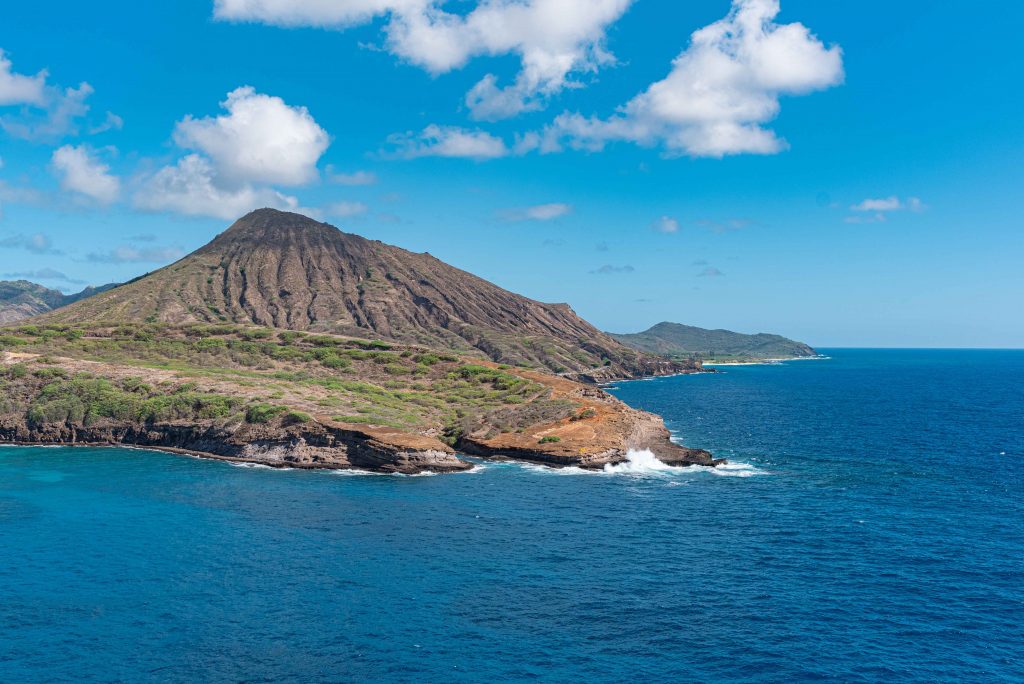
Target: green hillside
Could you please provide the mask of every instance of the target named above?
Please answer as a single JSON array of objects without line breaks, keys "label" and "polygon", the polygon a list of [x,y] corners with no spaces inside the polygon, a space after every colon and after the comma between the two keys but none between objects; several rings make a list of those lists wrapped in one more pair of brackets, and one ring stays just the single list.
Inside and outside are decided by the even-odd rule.
[{"label": "green hillside", "polygon": [[620,343],[637,350],[669,357],[696,357],[709,360],[752,360],[804,358],[818,356],[817,352],[809,345],[777,335],[764,333],[746,334],[720,329],[712,330],[670,322],[662,322],[643,332],[631,334],[611,334]]}]

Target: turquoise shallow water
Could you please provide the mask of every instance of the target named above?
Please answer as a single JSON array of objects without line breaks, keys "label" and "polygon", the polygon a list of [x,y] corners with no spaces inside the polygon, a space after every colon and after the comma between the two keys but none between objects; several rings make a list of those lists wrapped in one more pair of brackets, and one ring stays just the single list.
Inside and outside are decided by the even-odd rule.
[{"label": "turquoise shallow water", "polygon": [[1024,352],[832,350],[830,360],[729,368],[724,373],[624,383],[613,392],[632,405],[660,412],[684,441],[734,460],[733,468],[584,474],[511,464],[487,465],[470,474],[413,478],[270,470],[124,449],[0,448],[0,681],[609,681],[1022,681],[1024,669]]}]

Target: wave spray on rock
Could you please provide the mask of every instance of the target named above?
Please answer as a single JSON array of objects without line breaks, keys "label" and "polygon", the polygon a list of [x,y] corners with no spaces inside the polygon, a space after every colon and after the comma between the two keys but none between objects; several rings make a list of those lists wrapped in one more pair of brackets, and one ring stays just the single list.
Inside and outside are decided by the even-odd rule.
[{"label": "wave spray on rock", "polygon": [[720,476],[731,477],[749,477],[768,473],[759,469],[749,463],[731,463],[714,467],[709,467],[696,465],[686,466],[673,466],[659,460],[652,451],[646,449],[642,450],[636,450],[630,449],[627,454],[627,460],[616,464],[606,464],[601,472],[606,474],[636,476],[659,476],[688,473],[705,472]]},{"label": "wave spray on rock", "polygon": [[615,464],[605,464],[604,473],[618,474],[644,475],[653,473],[680,470],[659,460],[652,451],[646,449],[642,450],[636,450],[630,449],[627,454],[627,461]]}]

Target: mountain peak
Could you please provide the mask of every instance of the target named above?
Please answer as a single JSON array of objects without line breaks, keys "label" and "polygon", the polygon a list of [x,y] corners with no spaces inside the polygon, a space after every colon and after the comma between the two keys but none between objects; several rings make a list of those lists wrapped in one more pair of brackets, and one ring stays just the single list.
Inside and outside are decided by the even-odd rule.
[{"label": "mountain peak", "polygon": [[254,210],[236,220],[232,227],[240,225],[256,225],[267,222],[272,222],[281,225],[297,225],[318,224],[322,223],[310,217],[299,213],[280,210],[274,208],[266,207]]},{"label": "mountain peak", "polygon": [[265,236],[268,231],[277,231],[281,232],[301,230],[322,231],[329,229],[334,232],[340,232],[337,228],[299,213],[283,211],[271,208],[263,208],[252,211],[235,221],[221,236],[237,236],[251,234],[255,236]]}]

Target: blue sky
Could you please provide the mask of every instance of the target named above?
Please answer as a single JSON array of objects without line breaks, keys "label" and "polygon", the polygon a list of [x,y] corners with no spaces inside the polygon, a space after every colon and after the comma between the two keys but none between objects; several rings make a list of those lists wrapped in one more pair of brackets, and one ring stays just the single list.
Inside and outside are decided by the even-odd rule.
[{"label": "blue sky", "polygon": [[1013,31],[1024,19],[1024,6],[1007,2],[996,17],[967,2],[850,2],[810,0],[773,0],[493,0],[489,2],[414,0],[191,0],[172,3],[12,3],[0,24],[0,279],[21,276],[67,290],[135,277],[202,245],[247,209],[267,204],[307,211],[350,232],[425,252],[538,300],[565,302],[601,328],[627,333],[666,320],[752,332],[775,331],[822,346],[1024,346],[1024,240],[1018,207],[1024,175],[1020,56]]}]

